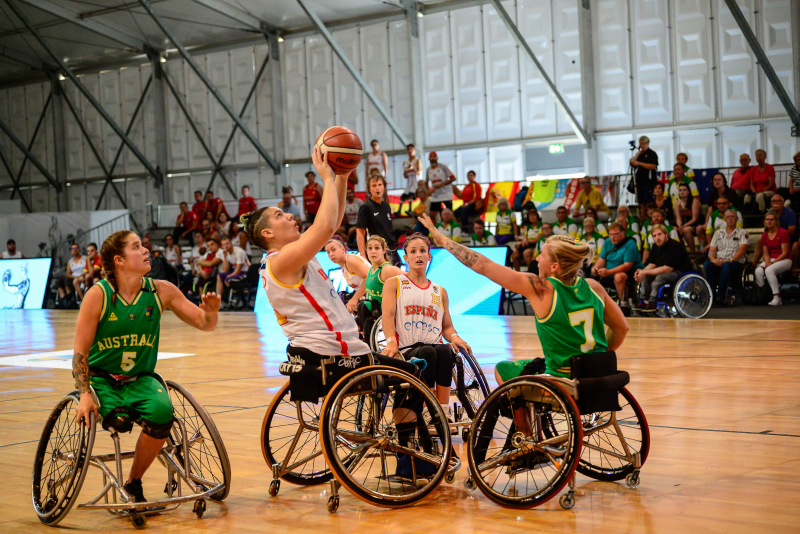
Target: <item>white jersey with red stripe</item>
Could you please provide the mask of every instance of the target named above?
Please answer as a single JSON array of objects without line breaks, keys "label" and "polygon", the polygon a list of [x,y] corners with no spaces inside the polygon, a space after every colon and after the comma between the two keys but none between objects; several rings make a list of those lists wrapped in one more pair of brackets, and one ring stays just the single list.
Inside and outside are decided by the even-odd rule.
[{"label": "white jersey with red stripe", "polygon": [[270,269],[270,262],[280,251],[269,253],[263,260],[260,274],[264,288],[284,333],[292,346],[304,348],[323,356],[344,355],[362,355],[370,352],[368,345],[359,339],[358,329],[353,317],[346,308],[317,259],[310,260],[306,266],[306,271],[301,281],[293,285],[285,285],[275,279]]},{"label": "white jersey with red stripe", "polygon": [[352,262],[359,262],[365,264],[369,270],[371,264],[362,256],[358,254],[348,254],[344,265],[342,271],[343,276],[348,286],[354,289],[358,288],[364,278],[362,277],[350,272],[347,267],[347,262],[348,258]]},{"label": "white jersey with red stripe", "polygon": [[385,174],[383,164],[383,151],[380,151],[376,154],[370,152],[367,156],[367,177],[373,168],[378,169],[381,175],[385,177]]},{"label": "white jersey with red stripe", "polygon": [[398,285],[395,324],[399,349],[404,349],[416,343],[433,344],[441,343],[444,311],[442,299],[442,290],[440,286],[429,281],[427,286],[423,287],[418,286],[405,275],[396,275]]}]

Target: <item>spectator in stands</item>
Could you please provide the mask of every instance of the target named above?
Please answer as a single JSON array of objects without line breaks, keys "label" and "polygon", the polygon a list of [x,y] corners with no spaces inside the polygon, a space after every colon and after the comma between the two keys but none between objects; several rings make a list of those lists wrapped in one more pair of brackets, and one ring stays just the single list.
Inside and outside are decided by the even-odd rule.
[{"label": "spectator in stands", "polygon": [[639,137],[639,150],[630,160],[630,164],[634,171],[638,205],[643,209],[646,204],[653,201],[653,188],[657,180],[658,155],[649,148],[650,139],[646,136]]},{"label": "spectator in stands", "polygon": [[[525,250],[534,250],[541,234],[543,225],[536,208],[530,208],[526,214],[527,220],[521,229],[520,234],[521,241],[517,244],[512,252],[512,265],[515,270],[521,271],[521,261],[524,257]],[[525,262],[527,265],[531,260]]]},{"label": "spectator in stands", "polygon": [[629,307],[627,288],[636,270],[642,267],[635,239],[625,235],[625,230],[620,222],[614,222],[609,225],[609,241],[604,244],[599,258],[591,270],[591,274],[596,278],[606,287],[612,287],[616,289],[621,306]]},{"label": "spectator in stands", "polygon": [[192,211],[193,211],[198,215],[198,220],[202,220],[205,216],[205,213],[209,207],[207,203],[203,198],[203,193],[199,190],[194,191],[195,203],[192,207]]},{"label": "spectator in stands", "polygon": [[788,232],[779,226],[778,218],[771,209],[764,217],[765,230],[756,246],[753,263],[756,267],[755,275],[757,285],[763,288],[766,277],[773,294],[773,299],[768,303],[772,306],[778,306],[782,304],[779,288],[778,276],[791,268],[790,249],[790,240]]},{"label": "spectator in stands", "polygon": [[[590,207],[585,210],[585,217],[594,219],[595,223],[595,230],[599,233],[606,239],[608,235],[607,228],[603,223],[599,222],[598,215],[594,208]],[[579,232],[583,234],[583,229],[579,227]]]},{"label": "spectator in stands", "polygon": [[553,233],[556,235],[568,235],[576,238],[578,234],[578,225],[574,220],[568,217],[568,209],[564,206],[559,206],[556,211],[557,222],[553,226]]},{"label": "spectator in stands", "polygon": [[388,170],[388,156],[385,151],[381,151],[379,142],[377,139],[373,139],[370,143],[372,150],[365,159],[366,176],[372,173],[372,169],[376,169],[382,176],[386,177]]},{"label": "spectator in stands", "polygon": [[[473,220],[477,217],[483,217],[485,213],[485,208],[486,206],[484,196],[476,196],[473,201],[472,204],[463,206],[463,210],[461,211],[460,218],[462,227],[470,227]],[[480,188],[480,184],[475,184]],[[463,198],[463,191],[462,196]]]},{"label": "spectator in stands", "polygon": [[430,216],[431,200],[428,194],[427,189],[424,184],[420,184],[420,186],[417,190],[416,195],[419,202],[411,211],[410,214],[415,222],[413,228],[413,232],[421,233],[424,235],[428,235],[428,231],[419,220],[420,215],[425,214]]},{"label": "spectator in stands", "polygon": [[676,163],[683,165],[685,171],[685,175],[689,178],[693,180],[695,179],[695,174],[692,168],[688,166],[688,162],[689,156],[685,153],[681,152],[676,155]]},{"label": "spectator in stands", "polygon": [[586,259],[582,268],[584,276],[590,276],[592,267],[596,264],[605,242],[605,237],[595,230],[595,221],[590,217],[584,218],[583,231],[579,237],[581,241],[587,244],[592,251],[592,256]]},{"label": "spectator in stands", "polygon": [[217,220],[217,218],[221,212],[225,212],[230,219],[230,215],[229,215],[222,199],[218,197],[214,197],[213,191],[208,190],[205,194],[205,199],[207,207],[206,210],[212,212],[214,220]]},{"label": "spectator in stands", "polygon": [[680,241],[680,237],[676,229],[665,223],[664,214],[661,210],[654,210],[651,216],[652,225],[649,232],[646,233],[641,236],[642,242],[642,261],[646,266],[648,263],[650,252],[655,243],[652,233],[652,228],[658,225],[662,225],[665,227],[667,235],[672,239],[676,241]]},{"label": "spectator in stands", "polygon": [[181,202],[180,207],[180,212],[176,220],[176,227],[173,233],[173,236],[176,242],[185,237],[192,235],[195,230],[198,229],[200,219],[197,212],[188,209],[188,204],[185,202]]},{"label": "spectator in stands", "polygon": [[[665,214],[665,220],[671,224],[675,222],[675,216],[672,204],[672,199],[665,194],[665,185],[659,182],[654,185],[654,200],[652,204],[652,209],[661,209]],[[651,210],[650,208],[650,204],[647,205],[648,211],[648,222]],[[643,224],[642,230],[644,230],[644,222]]]},{"label": "spectator in stands", "polygon": [[496,213],[496,242],[500,245],[504,245],[518,238],[519,230],[516,221],[516,216],[515,212],[511,210],[510,204],[507,198],[501,197],[498,202],[498,210]]},{"label": "spectator in stands", "polygon": [[714,301],[719,304],[726,304],[731,281],[740,277],[747,259],[746,255],[749,242],[749,236],[747,231],[738,226],[740,213],[736,210],[731,208],[724,212],[725,227],[715,231],[711,240],[709,251],[709,258],[704,265],[705,277],[714,292]]},{"label": "spectator in stands", "polygon": [[462,231],[460,226],[455,220],[453,212],[447,208],[441,212],[442,220],[434,226],[448,238],[458,243],[462,243]]},{"label": "spectator in stands", "polygon": [[293,189],[289,186],[284,186],[282,190],[283,201],[277,206],[285,213],[289,213],[295,216],[301,216],[300,209],[295,200],[293,196]]},{"label": "spectator in stands", "polygon": [[198,271],[198,263],[207,252],[205,236],[202,231],[196,231],[194,234],[194,241],[195,243],[192,249],[190,265],[191,265],[192,276],[196,276]]},{"label": "spectator in stands", "polygon": [[695,235],[700,241],[701,247],[705,247],[705,230],[701,224],[701,204],[699,196],[692,196],[689,186],[685,183],[681,183],[678,188],[679,199],[675,207],[676,231],[685,241],[692,253],[696,252],[695,241]]},{"label": "spectator in stands", "polygon": [[392,209],[388,202],[384,201],[384,194],[387,186],[385,178],[380,175],[372,174],[367,181],[367,188],[370,195],[358,211],[356,237],[359,254],[369,261],[366,251],[366,244],[367,234],[380,236],[386,241],[387,249],[387,255],[392,264],[399,267],[401,263],[397,250],[397,240],[394,234],[392,219]]},{"label": "spectator in stands", "polygon": [[542,225],[542,230],[533,248],[529,248],[523,251],[523,261],[527,264],[529,273],[538,274],[538,262],[536,259],[541,254],[542,248],[549,237],[553,236],[553,229],[551,223],[543,222]]},{"label": "spectator in stands", "polygon": [[698,227],[698,238],[701,234],[701,230],[705,237],[700,241],[703,245],[703,252],[705,253],[708,246],[707,244],[715,232],[726,227],[725,213],[730,209],[737,214],[737,221],[736,226],[743,229],[743,218],[741,212],[730,204],[730,200],[726,197],[722,196],[717,199],[717,209],[713,211],[709,219],[708,224]]},{"label": "spectator in stands", "polygon": [[79,303],[84,297],[84,291],[81,286],[82,281],[88,266],[87,257],[82,255],[80,246],[76,243],[71,243],[70,252],[72,256],[67,263],[65,277],[56,280],[56,286],[61,302],[57,303],[57,307],[70,307],[74,302],[75,294]]},{"label": "spectator in stands", "polygon": [[685,272],[691,270],[692,265],[684,245],[680,242],[670,238],[666,227],[662,224],[654,224],[651,230],[651,234],[654,242],[649,259],[649,263],[643,268],[636,271],[634,275],[635,282],[639,282],[639,289],[640,307],[646,310],[655,310],[659,289],[666,284],[673,283]]},{"label": "spectator in stands", "polygon": [[438,162],[438,156],[436,152],[429,153],[429,166],[426,172],[426,183],[429,183],[431,203],[430,214],[432,220],[435,223],[442,209],[452,209],[452,202],[453,196],[451,184],[456,182],[456,178],[452,171],[445,165]]},{"label": "spectator in stands", "polygon": [[213,228],[212,223],[207,217],[206,219],[202,220],[201,226],[201,230],[203,234],[206,241],[210,239],[217,239],[219,242],[220,234]]},{"label": "spectator in stands", "polygon": [[223,289],[229,287],[231,281],[242,279],[247,275],[247,270],[250,265],[249,258],[244,250],[240,247],[234,245],[228,236],[222,238],[221,242],[222,250],[222,262],[217,277],[217,283],[216,290],[218,295],[224,295]]},{"label": "spectator in stands", "polygon": [[776,182],[776,175],[774,167],[766,163],[767,153],[762,148],[755,151],[757,164],[753,169],[750,188],[755,197],[756,203],[760,212],[764,212],[767,208],[768,203],[777,191]]},{"label": "spectator in stands", "polygon": [[751,161],[749,154],[744,153],[739,156],[740,167],[733,172],[731,183],[731,187],[736,193],[738,200],[735,204],[740,207],[750,204],[753,198],[751,187],[752,183],[753,167],[750,165]]},{"label": "spectator in stands", "polygon": [[241,188],[242,198],[239,199],[239,205],[236,217],[239,217],[244,214],[254,212],[257,208],[257,206],[254,198],[250,196],[250,187],[246,185]]},{"label": "spectator in stands", "polygon": [[24,254],[18,251],[16,247],[16,243],[14,239],[8,239],[7,244],[7,250],[2,253],[2,259],[20,259],[25,258]]},{"label": "spectator in stands", "polygon": [[789,179],[789,185],[790,205],[792,209],[796,211],[800,210],[800,151],[793,156],[794,165],[789,171],[788,175]]},{"label": "spectator in stands", "polygon": [[712,181],[712,186],[707,200],[708,206],[706,217],[706,223],[716,203],[717,199],[723,196],[729,199],[730,205],[735,205],[738,200],[737,192],[728,186],[726,177],[721,171],[714,174]]},{"label": "spectator in stands", "polygon": [[[630,230],[637,234],[641,233],[641,227],[638,219],[631,215],[629,208],[625,205],[620,205],[617,209],[617,220],[619,220],[619,216],[624,216],[626,223],[626,230]],[[643,211],[642,213],[643,215],[647,212]]]},{"label": "spectator in stands", "polygon": [[244,250],[249,258],[252,253],[251,245],[245,231],[244,233],[239,225],[239,221],[235,220],[232,223],[230,231],[228,235],[234,245],[236,245]]},{"label": "spectator in stands", "polygon": [[475,212],[474,207],[475,203],[478,198],[483,198],[482,186],[476,182],[476,172],[470,169],[467,173],[468,183],[459,194],[455,195],[463,201],[462,205],[454,211],[454,215],[460,220],[462,226],[467,226],[470,221],[476,216],[481,214]]},{"label": "spectator in stands", "polygon": [[102,275],[102,262],[98,252],[98,248],[96,243],[89,243],[86,248],[87,254],[87,265],[83,279],[84,285],[84,291],[86,291],[97,281],[99,281]]},{"label": "spectator in stands", "polygon": [[164,256],[168,264],[180,272],[183,268],[182,263],[182,254],[181,247],[175,243],[174,237],[168,234],[165,238]]},{"label": "spectator in stands", "polygon": [[475,218],[473,221],[473,232],[470,237],[469,246],[493,246],[498,245],[493,234],[485,230],[485,222],[479,218]]},{"label": "spectator in stands", "polygon": [[797,240],[797,219],[796,214],[792,209],[784,207],[785,200],[781,195],[777,194],[771,198],[771,207],[773,211],[778,219],[779,226],[787,231],[792,243]]},{"label": "spectator in stands", "polygon": [[195,281],[195,289],[198,294],[202,291],[206,283],[214,280],[219,267],[223,261],[222,256],[219,252],[220,248],[220,241],[215,238],[206,239],[206,247],[207,251],[197,262],[197,275]]},{"label": "spectator in stands", "polygon": [[642,222],[641,226],[641,230],[639,233],[640,237],[647,234],[652,226],[651,218],[652,214],[657,209],[655,202],[647,203],[646,212],[647,218]]},{"label": "spectator in stands", "polygon": [[405,181],[405,187],[401,195],[397,215],[401,215],[402,208],[406,201],[409,203],[408,213],[411,212],[413,200],[415,199],[422,172],[421,161],[417,156],[414,144],[408,144],[406,148],[407,149],[408,159],[403,160],[403,174]]},{"label": "spectator in stands", "polygon": [[219,232],[220,236],[227,236],[230,230],[231,222],[227,212],[221,211],[218,216],[213,226]]},{"label": "spectator in stands", "polygon": [[608,206],[604,202],[603,197],[600,191],[592,186],[591,177],[583,177],[579,180],[581,189],[577,196],[574,204],[572,217],[577,223],[581,223],[586,215],[584,210],[590,207],[594,209],[600,221],[608,222],[610,213]]},{"label": "spectator in stands", "polygon": [[677,219],[678,205],[680,200],[679,189],[681,184],[685,184],[689,189],[691,196],[699,201],[699,191],[694,180],[685,174],[685,168],[681,163],[676,163],[673,168],[673,173],[666,186],[667,193],[671,199],[673,208]]},{"label": "spectator in stands", "polygon": [[347,188],[355,191],[359,181],[357,169],[358,168],[354,168],[348,176],[347,181]]},{"label": "spectator in stands", "polygon": [[642,236],[638,233],[634,231],[628,226],[629,220],[623,215],[618,215],[616,222],[620,224],[623,230],[624,236],[629,238],[633,240],[637,247],[637,250],[641,251],[642,245]]},{"label": "spectator in stands", "polygon": [[320,206],[323,192],[323,186],[316,181],[316,174],[312,171],[308,171],[305,176],[307,180],[307,184],[303,190],[303,208],[306,215],[306,223],[309,225],[313,223]]},{"label": "spectator in stands", "polygon": [[355,241],[357,219],[359,210],[363,202],[359,199],[355,197],[355,191],[348,188],[346,192],[346,201],[342,224],[336,233],[340,235],[345,243],[354,243]]}]

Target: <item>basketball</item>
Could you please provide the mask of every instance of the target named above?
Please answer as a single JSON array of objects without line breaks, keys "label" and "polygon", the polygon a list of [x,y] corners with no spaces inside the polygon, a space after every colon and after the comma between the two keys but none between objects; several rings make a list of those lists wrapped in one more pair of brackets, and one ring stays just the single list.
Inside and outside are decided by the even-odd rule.
[{"label": "basketball", "polygon": [[315,147],[320,147],[321,151],[328,154],[328,163],[337,175],[347,174],[356,168],[360,163],[362,158],[363,150],[362,142],[356,133],[346,127],[338,126],[334,126],[323,131],[316,140]]}]

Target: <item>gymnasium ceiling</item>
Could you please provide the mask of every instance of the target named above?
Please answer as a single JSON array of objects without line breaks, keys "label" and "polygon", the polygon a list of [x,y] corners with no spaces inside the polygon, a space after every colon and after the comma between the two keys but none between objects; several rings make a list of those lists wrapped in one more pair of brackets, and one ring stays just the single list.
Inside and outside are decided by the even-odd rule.
[{"label": "gymnasium ceiling", "polygon": [[[0,86],[8,86],[47,79],[44,72],[23,64],[12,58],[15,52],[21,52],[35,59],[53,63],[48,54],[10,8],[6,1],[13,1],[74,71],[85,72],[119,66],[128,61],[146,62],[141,51],[128,48],[124,45],[34,6],[38,2],[50,3],[67,9],[85,19],[97,21],[148,43],[156,48],[167,51],[169,56],[178,55],[173,46],[138,1],[132,0],[0,0]],[[264,41],[259,32],[193,0],[150,0],[151,5],[185,48],[197,50],[231,47],[249,42]],[[279,28],[279,34],[290,34],[310,29],[311,22],[295,0],[215,0],[220,3]],[[349,21],[390,16],[402,16],[401,0],[305,0],[325,24],[335,25]]]}]

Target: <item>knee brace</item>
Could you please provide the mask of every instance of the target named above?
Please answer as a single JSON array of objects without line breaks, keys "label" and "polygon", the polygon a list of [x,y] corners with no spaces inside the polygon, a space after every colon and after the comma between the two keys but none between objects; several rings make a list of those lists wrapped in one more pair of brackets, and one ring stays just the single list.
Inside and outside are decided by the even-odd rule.
[{"label": "knee brace", "polygon": [[143,433],[155,439],[166,439],[169,435],[173,424],[173,420],[162,424],[153,423],[144,419],[140,419],[139,422]]}]

